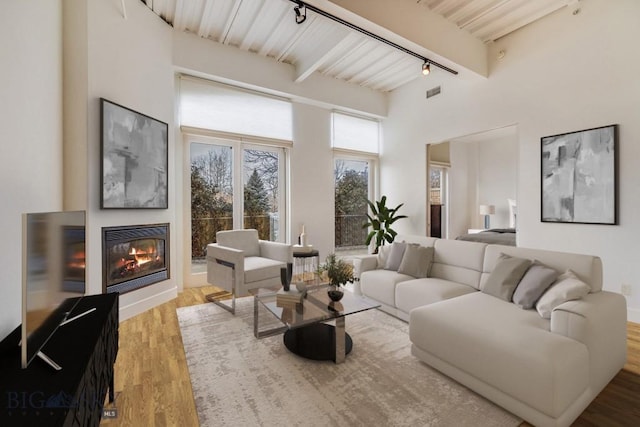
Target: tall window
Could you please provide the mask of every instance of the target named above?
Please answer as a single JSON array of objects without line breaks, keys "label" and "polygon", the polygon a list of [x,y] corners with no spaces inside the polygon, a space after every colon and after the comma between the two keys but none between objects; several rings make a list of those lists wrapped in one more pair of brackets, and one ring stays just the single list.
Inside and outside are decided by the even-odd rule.
[{"label": "tall window", "polygon": [[379,146],[379,125],[377,121],[334,112],[333,121],[334,171],[335,185],[335,244],[336,250],[349,250],[362,251],[366,250],[365,242],[368,230],[362,226],[367,222],[368,200],[372,200],[375,196],[376,170]]},{"label": "tall window", "polygon": [[190,212],[191,224],[191,274],[206,272],[206,245],[215,242],[216,231],[245,228],[256,228],[262,240],[285,241],[286,159],[287,151],[291,143],[291,103],[285,100],[187,77],[181,80],[181,123],[187,145],[190,164],[189,192],[191,196]]},{"label": "tall window", "polygon": [[280,230],[280,214],[283,210],[284,198],[280,197],[284,158],[282,150],[265,147],[247,147],[243,149],[244,215],[244,228],[253,228],[258,230],[261,240],[284,241],[284,237]]},{"label": "tall window", "polygon": [[337,249],[351,249],[364,246],[368,230],[362,227],[367,221],[367,211],[368,207],[366,200],[370,198],[370,187],[369,172],[371,168],[369,161],[344,158],[337,157],[335,161],[334,175],[335,179],[335,245]]}]

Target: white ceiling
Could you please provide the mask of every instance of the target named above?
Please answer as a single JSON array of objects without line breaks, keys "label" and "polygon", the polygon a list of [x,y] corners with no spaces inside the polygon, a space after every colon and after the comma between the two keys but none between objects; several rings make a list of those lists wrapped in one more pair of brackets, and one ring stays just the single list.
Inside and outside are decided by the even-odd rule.
[{"label": "white ceiling", "polygon": [[[391,91],[420,76],[421,60],[308,10],[306,21],[299,25],[295,23],[294,3],[288,0],[140,0],[176,30],[190,32],[215,42],[229,45],[295,66],[296,72],[295,81],[302,81],[314,72],[380,91]],[[400,0],[416,2],[424,6],[424,14],[437,13],[484,42],[493,41],[568,4],[568,0]],[[398,0],[389,0],[389,8]]]}]

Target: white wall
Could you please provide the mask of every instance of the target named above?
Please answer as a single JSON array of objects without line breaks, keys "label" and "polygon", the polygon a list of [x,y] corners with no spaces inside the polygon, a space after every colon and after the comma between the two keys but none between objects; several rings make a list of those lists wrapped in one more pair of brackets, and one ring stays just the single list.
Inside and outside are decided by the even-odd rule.
[{"label": "white wall", "polygon": [[[181,209],[176,197],[176,187],[183,177],[175,169],[174,108],[174,73],[172,63],[172,29],[140,2],[126,2],[127,19],[123,18],[120,2],[89,1],[89,20],[88,125],[88,161],[90,173],[88,178],[89,198],[88,210],[90,219],[88,260],[94,267],[102,265],[101,228],[106,226],[159,223],[169,222],[171,236],[176,236],[180,228],[175,221],[176,210]],[[100,170],[100,96],[169,124],[168,135],[169,150],[168,167],[169,190],[168,194],[169,208],[165,210],[100,210]],[[127,318],[157,304],[174,298],[181,283],[181,275],[176,267],[180,252],[175,238],[170,241],[170,279],[120,296],[121,318]],[[94,293],[102,292],[102,268],[98,267],[89,270],[89,279]]]},{"label": "white wall", "polygon": [[476,197],[475,190],[475,179],[477,175],[476,167],[476,163],[469,160],[475,156],[475,146],[470,146],[465,143],[450,142],[450,157],[451,167],[448,174],[449,193],[449,223],[448,238],[454,238],[467,232],[471,223],[470,208],[475,202]]},{"label": "white wall", "polygon": [[[637,117],[640,107],[640,57],[635,54],[640,34],[637,18],[640,14],[640,2],[629,0],[615,1],[591,0],[583,3],[581,13],[575,16],[563,9],[496,42],[490,49],[491,73],[487,81],[467,82],[444,76],[440,81],[443,86],[442,94],[427,101],[424,94],[437,80],[418,80],[394,92],[391,97],[389,119],[385,121],[385,145],[395,148],[382,162],[383,190],[398,201],[407,203],[407,213],[413,217],[403,225],[411,225],[409,232],[424,233],[424,191],[415,192],[416,176],[424,176],[423,152],[425,143],[443,141],[458,136],[517,123],[519,132],[518,209],[519,245],[598,255],[603,258],[605,289],[618,292],[622,282],[631,284],[633,295],[628,298],[629,319],[640,323],[640,276],[637,270],[637,237],[640,233],[640,221],[636,214],[640,204],[636,183],[640,181],[640,169],[637,163],[640,156],[640,122]],[[604,125],[619,123],[619,226],[540,223],[540,137]],[[499,50],[505,50],[506,57],[499,62],[495,59]],[[425,183],[420,179],[419,183],[424,190]]]},{"label": "white wall", "polygon": [[302,223],[304,225],[308,244],[312,244],[320,252],[321,262],[334,248],[334,193],[333,154],[331,146],[331,112],[326,109],[299,103],[294,103],[294,146],[291,151],[290,188],[291,210],[291,222],[290,226],[292,242],[295,243]]},{"label": "white wall", "polygon": [[[65,150],[66,156],[65,209],[83,209],[87,211],[87,294],[102,294],[102,227],[170,222],[170,279],[120,296],[120,319],[124,320],[151,307],[174,298],[181,283],[181,273],[178,269],[179,251],[175,236],[180,235],[175,219],[176,211],[180,205],[176,198],[176,186],[183,181],[175,169],[174,108],[174,71],[172,65],[172,51],[171,28],[140,2],[125,2],[127,19],[123,17],[122,3],[115,1],[65,2],[64,12],[65,20],[65,91]],[[100,104],[101,97],[168,123],[169,153],[169,209],[100,210],[101,167]]]},{"label": "white wall", "polygon": [[0,234],[4,243],[0,246],[0,270],[2,274],[2,283],[0,287],[0,340],[21,323],[21,253],[21,213],[26,212],[57,211],[62,208],[62,26],[61,0],[40,1],[34,0],[3,2],[3,12],[0,17],[0,56],[2,63],[0,70],[0,183],[0,197],[2,204],[0,211]]}]

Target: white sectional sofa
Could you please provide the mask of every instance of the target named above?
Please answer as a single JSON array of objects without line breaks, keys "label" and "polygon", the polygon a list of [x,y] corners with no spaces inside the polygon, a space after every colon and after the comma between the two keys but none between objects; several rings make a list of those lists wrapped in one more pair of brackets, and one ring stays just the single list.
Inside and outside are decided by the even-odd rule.
[{"label": "white sectional sofa", "polygon": [[[602,264],[598,257],[592,256],[452,240],[400,235],[395,239],[434,248],[433,259],[427,278],[417,278],[380,267],[376,255],[359,257],[355,262],[357,281],[355,291],[381,303],[381,309],[409,322],[412,354],[424,362],[536,426],[566,426],[571,424],[624,365],[626,358],[626,303],[621,295],[602,290]],[[590,288],[585,297],[560,304],[551,311],[550,319],[544,318],[535,309],[523,309],[516,305],[482,291],[501,254],[538,261],[562,274],[569,268]]]}]

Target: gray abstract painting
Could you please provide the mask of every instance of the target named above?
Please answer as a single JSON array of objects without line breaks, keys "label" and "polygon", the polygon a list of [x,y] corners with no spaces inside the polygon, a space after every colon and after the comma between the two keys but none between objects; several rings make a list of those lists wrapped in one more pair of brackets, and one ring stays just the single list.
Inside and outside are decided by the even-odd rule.
[{"label": "gray abstract painting", "polygon": [[168,207],[167,194],[168,140],[168,127],[165,123],[101,98],[102,118],[102,196],[101,205],[102,209],[117,208],[141,208],[164,209]]},{"label": "gray abstract painting", "polygon": [[617,224],[616,205],[616,124],[603,127],[541,138],[542,173],[541,182],[541,218],[543,222],[558,222],[608,224]]}]

